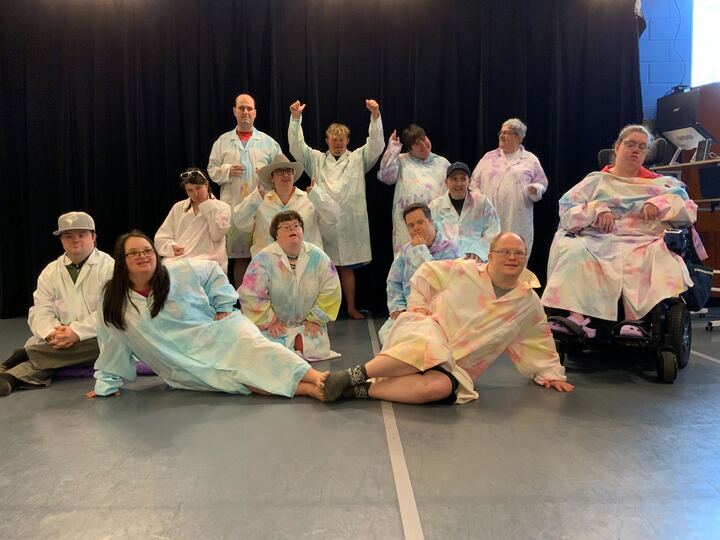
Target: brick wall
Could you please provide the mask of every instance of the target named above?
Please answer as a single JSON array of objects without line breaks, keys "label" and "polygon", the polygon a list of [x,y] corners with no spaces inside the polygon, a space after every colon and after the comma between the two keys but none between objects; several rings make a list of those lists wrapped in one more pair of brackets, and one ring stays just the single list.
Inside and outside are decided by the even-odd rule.
[{"label": "brick wall", "polygon": [[658,98],[664,96],[672,87],[683,84],[690,85],[691,75],[692,27],[693,0],[642,0],[642,10],[648,26],[640,39],[640,76],[641,80],[644,118],[647,120],[656,118],[656,103]]}]

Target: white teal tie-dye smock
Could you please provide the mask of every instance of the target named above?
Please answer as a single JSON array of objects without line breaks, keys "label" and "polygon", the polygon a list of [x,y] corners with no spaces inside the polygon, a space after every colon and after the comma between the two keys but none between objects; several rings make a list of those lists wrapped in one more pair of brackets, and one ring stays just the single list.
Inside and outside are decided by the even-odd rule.
[{"label": "white teal tie-dye smock", "polygon": [[278,213],[283,211],[294,210],[302,217],[305,240],[323,249],[323,245],[320,229],[321,224],[330,226],[338,223],[340,216],[340,207],[321,187],[316,186],[308,193],[296,187],[285,205],[274,190],[267,193],[263,199],[257,189],[233,210],[233,222],[236,228],[242,232],[252,232],[252,242],[251,253],[253,257],[262,249],[275,241],[270,234],[270,225],[273,217]]},{"label": "white teal tie-dye smock", "polygon": [[301,123],[302,119],[295,119],[291,117],[288,130],[288,138],[290,151],[293,157],[304,166],[306,173],[327,193],[339,204],[341,212],[339,222],[331,225],[320,223],[320,230],[324,249],[336,266],[345,266],[366,263],[372,259],[368,221],[365,180],[365,173],[371,169],[383,151],[384,143],[381,118],[371,119],[366,144],[352,152],[348,151],[337,159],[329,152],[320,152],[309,147],[305,142]]},{"label": "white teal tie-dye smock", "polygon": [[[521,236],[526,241],[528,257],[531,253],[534,236],[533,219],[533,204],[541,199],[548,186],[548,180],[537,157],[520,145],[516,158],[510,161],[500,147],[485,154],[472,173],[471,184],[490,199],[500,220],[502,232],[512,232]],[[537,194],[528,194],[528,187],[536,188]]]},{"label": "white teal tie-dye smock", "polygon": [[[257,185],[256,171],[272,162],[273,158],[282,152],[280,146],[273,138],[253,127],[253,132],[249,140],[243,144],[235,129],[221,135],[214,143],[211,151],[207,168],[211,179],[221,186],[220,200],[228,204],[231,208],[238,204],[252,192]],[[246,258],[250,257],[251,236],[249,232],[241,232],[231,227],[227,235],[227,253],[230,258]],[[245,172],[239,176],[230,176],[230,168],[238,163],[245,167]]]},{"label": "white teal tie-dye smock", "polygon": [[[664,231],[675,226],[688,226],[696,220],[697,205],[688,198],[683,184],[672,177],[660,177],[641,168],[638,178],[622,178],[606,172],[593,172],[560,198],[560,224],[551,247],[548,264],[548,282],[542,298],[544,306],[571,311],[607,320],[617,320],[617,303],[622,295],[626,319],[640,319],[663,299],[679,295],[693,284],[682,258],[668,250],[664,240]],[[615,218],[613,231],[607,234],[595,226],[597,215],[609,210]],[[657,220],[645,221],[642,217],[642,208],[647,202],[659,209]]]},{"label": "white teal tie-dye smock", "polygon": [[[389,271],[387,279],[387,304],[389,313],[406,310],[410,289],[411,278],[422,264],[428,261],[454,259],[460,257],[460,252],[454,242],[444,237],[442,233],[438,231],[434,240],[430,247],[423,244],[414,246],[410,243],[406,244],[393,262]],[[393,325],[394,321],[390,316],[377,333],[381,344],[385,341]]]},{"label": "white teal tie-dye smock", "polygon": [[429,204],[435,225],[445,236],[456,244],[461,255],[473,254],[478,256],[483,262],[487,261],[490,241],[500,232],[500,223],[496,212],[490,200],[476,190],[468,190],[459,216],[450,199],[449,193],[435,199]]},{"label": "white teal tie-dye smock", "polygon": [[[304,241],[293,272],[287,256],[278,243],[274,242],[262,250],[253,257],[238,292],[243,313],[256,324],[267,338],[293,350],[296,336],[302,336],[304,357],[311,361],[333,358],[340,356],[331,350],[327,328],[327,323],[336,319],[341,302],[341,288],[336,269],[327,255],[320,248]],[[277,320],[286,326],[286,334],[278,339],[270,336],[266,329]],[[314,337],[305,333],[303,324],[306,320],[320,325],[322,333]]]},{"label": "white teal tie-dye smock", "polygon": [[[539,287],[539,282],[533,273],[524,269],[517,287],[498,299],[485,265],[466,258],[452,260],[427,262],[417,270],[411,281],[411,293],[408,299],[408,310],[398,317],[381,352],[408,364],[423,372],[435,366],[441,366],[452,373],[459,382],[456,403],[463,403],[478,398],[473,382],[505,351],[518,371],[539,384],[552,380],[566,380],[541,303],[533,288]],[[411,310],[422,307],[433,313],[429,317]]]},{"label": "white teal tie-dye smock", "polygon": [[[152,301],[152,295],[147,299],[132,290],[129,294],[133,305],[128,304],[125,315],[126,331],[106,325],[98,313],[98,340],[101,353],[95,364],[95,392],[100,396],[110,395],[123,386],[124,382],[136,380],[136,364],[133,354],[144,362],[171,387],[191,390],[249,394],[248,385],[276,395],[292,397],[298,384],[310,367],[308,363],[284,347],[265,338],[253,323],[239,311],[232,311],[238,296],[216,262],[192,259],[179,259],[165,263],[170,276],[170,291],[164,307],[155,318],[151,318],[149,307]],[[220,311],[232,313],[218,322],[213,319]]]},{"label": "white teal tie-dye smock", "polygon": [[393,227],[393,251],[396,258],[403,246],[410,240],[406,225],[403,218],[403,210],[412,203],[421,203],[428,204],[434,199],[445,193],[447,189],[444,182],[447,170],[450,164],[446,158],[432,153],[423,161],[418,159],[407,153],[401,154],[402,144],[398,141],[390,139],[381,161],[380,168],[377,175],[379,180],[386,184],[391,185],[395,184],[392,215]]}]

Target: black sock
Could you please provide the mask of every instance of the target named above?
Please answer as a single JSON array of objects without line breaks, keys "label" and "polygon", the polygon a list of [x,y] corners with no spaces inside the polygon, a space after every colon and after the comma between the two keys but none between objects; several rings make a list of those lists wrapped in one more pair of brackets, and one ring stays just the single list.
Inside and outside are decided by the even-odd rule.
[{"label": "black sock", "polygon": [[364,364],[362,364],[349,369],[352,385],[356,385],[361,384],[366,382],[367,378],[367,372]]},{"label": "black sock", "polygon": [[348,399],[370,399],[369,390],[371,383],[366,382],[360,384],[348,387],[341,393],[341,398]]},{"label": "black sock", "polygon": [[10,370],[18,365],[23,362],[29,360],[27,353],[25,348],[15,350],[12,355],[0,365],[6,370]]},{"label": "black sock", "polygon": [[343,393],[349,387],[366,382],[367,377],[367,373],[364,365],[358,365],[354,367],[340,371],[332,372],[325,381],[324,394],[324,401],[329,402],[336,401]]}]

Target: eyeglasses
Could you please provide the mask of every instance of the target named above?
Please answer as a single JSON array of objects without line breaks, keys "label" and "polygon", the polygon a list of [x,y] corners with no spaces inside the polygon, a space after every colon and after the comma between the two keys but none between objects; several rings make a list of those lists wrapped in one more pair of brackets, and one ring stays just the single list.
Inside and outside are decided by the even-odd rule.
[{"label": "eyeglasses", "polygon": [[301,227],[303,226],[299,223],[296,222],[292,223],[285,223],[278,225],[278,229],[287,230],[295,230],[303,228]]},{"label": "eyeglasses", "polygon": [[136,259],[142,256],[150,256],[156,254],[152,248],[147,248],[140,250],[131,250],[125,253],[125,256],[129,258]]},{"label": "eyeglasses", "polygon": [[508,130],[502,130],[498,132],[498,136],[507,135],[505,136],[514,135],[518,135],[512,131]]},{"label": "eyeglasses", "polygon": [[190,180],[196,177],[198,177],[205,181],[207,181],[206,177],[201,172],[197,171],[187,171],[180,174],[180,176],[181,180],[185,181],[186,180]]},{"label": "eyeglasses", "polygon": [[645,151],[648,149],[648,145],[645,143],[638,143],[637,141],[631,140],[626,140],[622,141],[622,143],[626,148],[633,149],[637,147],[641,151]]},{"label": "eyeglasses", "polygon": [[526,257],[526,253],[522,250],[500,249],[497,250],[493,250],[490,252],[497,253],[506,258],[512,255],[516,258],[521,259]]},{"label": "eyeglasses", "polygon": [[290,168],[278,168],[273,171],[273,175],[277,174],[280,175],[293,175],[294,173],[294,169]]}]

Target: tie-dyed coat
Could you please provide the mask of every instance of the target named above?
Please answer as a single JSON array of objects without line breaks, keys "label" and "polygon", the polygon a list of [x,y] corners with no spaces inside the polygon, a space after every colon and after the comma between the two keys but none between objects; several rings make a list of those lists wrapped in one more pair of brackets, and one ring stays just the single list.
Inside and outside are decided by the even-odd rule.
[{"label": "tie-dyed coat", "polygon": [[[513,232],[521,236],[526,241],[528,257],[531,252],[534,238],[533,219],[533,204],[541,199],[548,186],[548,180],[537,157],[520,145],[518,160],[510,162],[500,148],[486,153],[474,169],[470,183],[488,197],[495,208],[501,223],[502,232]],[[529,186],[536,187],[537,193],[533,195],[527,192]]]},{"label": "tie-dyed coat", "polygon": [[[414,246],[410,243],[406,244],[392,264],[387,279],[387,302],[389,314],[398,311],[403,311],[407,309],[407,300],[410,294],[411,279],[419,267],[426,261],[455,259],[459,257],[460,253],[455,243],[445,237],[438,231],[434,240],[429,248],[425,245]],[[389,317],[379,331],[378,335],[381,345],[385,341],[395,321]]]},{"label": "tie-dyed coat", "polygon": [[[148,299],[131,290],[128,295],[134,306],[128,305],[125,315],[126,331],[106,325],[99,314],[97,335],[101,353],[95,364],[95,392],[100,396],[110,395],[123,386],[124,381],[136,381],[136,364],[133,354],[144,362],[171,387],[192,390],[250,394],[249,386],[277,395],[292,397],[298,384],[310,368],[309,364],[285,347],[267,340],[250,320],[233,308],[238,296],[216,262],[194,259],[177,259],[164,263],[170,275],[170,291],[164,306],[156,317],[151,318],[149,307],[152,303],[152,294]],[[220,312],[232,312],[229,316],[216,322],[213,317]]]},{"label": "tie-dyed coat", "polygon": [[[487,265],[464,259],[424,263],[413,276],[407,311],[398,317],[383,349],[383,353],[423,371],[439,365],[451,372],[459,382],[456,403],[463,403],[478,398],[473,382],[480,375],[505,351],[519,372],[540,384],[549,380],[566,380],[542,306],[533,288],[539,287],[539,283],[532,271],[524,270],[517,287],[498,299],[487,271]],[[413,311],[414,308],[425,308],[433,314],[429,317]]]},{"label": "tie-dyed coat", "polygon": [[496,212],[489,199],[476,190],[468,190],[459,216],[450,200],[449,194],[445,194],[433,200],[429,205],[432,212],[433,220],[437,228],[443,233],[445,237],[455,242],[461,255],[474,254],[480,257],[483,262],[487,261],[490,241],[500,232],[500,223]]},{"label": "tie-dyed coat", "polygon": [[[669,250],[664,241],[664,231],[675,226],[688,226],[696,220],[697,205],[688,198],[683,183],[671,177],[658,177],[642,168],[637,178],[621,178],[606,172],[593,172],[566,193],[560,200],[560,223],[551,248],[548,265],[548,282],[541,301],[545,306],[572,311],[607,320],[617,320],[617,303],[622,294],[626,319],[640,319],[663,299],[678,295],[692,285],[686,266],[680,257]],[[609,210],[615,218],[613,232],[606,233],[595,227],[597,215]],[[659,219],[645,221],[642,217],[642,208],[648,202],[659,209]]]},{"label": "tie-dyed coat", "polygon": [[407,153],[400,154],[402,143],[390,139],[382,159],[378,173],[378,179],[386,184],[391,185],[395,184],[392,215],[393,227],[393,246],[394,256],[397,257],[404,245],[410,240],[406,225],[403,218],[403,210],[412,203],[428,203],[447,191],[444,181],[447,169],[450,164],[447,159],[432,152],[424,162]]},{"label": "tie-dyed coat", "polygon": [[[274,242],[255,255],[250,264],[238,292],[243,313],[260,328],[263,335],[272,341],[282,344],[292,350],[297,334],[302,336],[305,359],[321,360],[340,356],[330,350],[327,323],[336,319],[341,302],[341,288],[336,270],[330,259],[320,248],[305,241],[300,252],[294,273],[285,253],[278,243]],[[281,338],[272,338],[267,331],[268,326],[276,319],[283,323],[288,331]],[[319,323],[322,333],[315,337],[304,334],[304,320]]]}]

